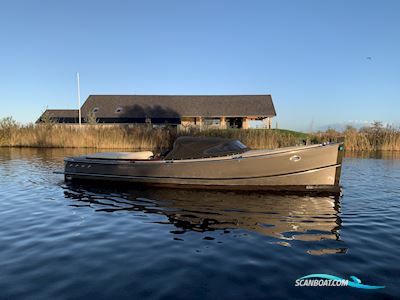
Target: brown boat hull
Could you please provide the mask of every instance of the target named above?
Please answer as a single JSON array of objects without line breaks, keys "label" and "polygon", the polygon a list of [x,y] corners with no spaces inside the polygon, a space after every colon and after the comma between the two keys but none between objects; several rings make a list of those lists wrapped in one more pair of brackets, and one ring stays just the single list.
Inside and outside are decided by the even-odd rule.
[{"label": "brown boat hull", "polygon": [[324,146],[320,145],[307,147],[285,148],[274,151],[250,151],[237,155],[201,159],[165,161],[145,161],[88,159],[84,157],[65,158],[65,180],[96,180],[117,182],[128,182],[156,186],[183,188],[189,188],[237,190],[262,190],[315,191],[319,190],[336,192],[340,190],[339,184],[342,158],[342,144],[332,144]]}]

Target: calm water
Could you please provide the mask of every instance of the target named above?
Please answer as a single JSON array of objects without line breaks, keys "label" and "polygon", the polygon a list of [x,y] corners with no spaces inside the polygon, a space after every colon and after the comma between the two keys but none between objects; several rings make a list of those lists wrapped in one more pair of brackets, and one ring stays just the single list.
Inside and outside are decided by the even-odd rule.
[{"label": "calm water", "polygon": [[[55,175],[51,172],[61,169],[63,156],[81,154],[85,151],[62,150],[0,149],[0,299],[154,299],[277,299],[281,298],[392,299],[400,296],[400,155],[381,154],[351,155],[345,159],[342,181],[345,195],[341,198],[281,196],[250,193],[245,194],[165,190],[136,190],[66,185],[61,175]],[[296,278],[313,273],[327,273],[348,279],[353,274],[366,284],[387,286],[380,290],[364,290],[347,287],[294,287]]]}]

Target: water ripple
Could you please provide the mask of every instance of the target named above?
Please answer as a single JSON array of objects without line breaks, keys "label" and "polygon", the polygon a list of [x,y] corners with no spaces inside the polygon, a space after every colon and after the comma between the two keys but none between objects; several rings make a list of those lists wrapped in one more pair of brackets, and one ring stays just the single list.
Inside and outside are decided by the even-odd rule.
[{"label": "water ripple", "polygon": [[[213,299],[222,298],[243,299],[334,297],[345,298],[394,298],[397,294],[396,276],[400,273],[400,253],[394,250],[400,244],[399,225],[400,160],[351,157],[345,160],[343,172],[344,198],[237,193],[204,192],[154,189],[148,190],[69,185],[52,172],[62,168],[62,158],[67,155],[77,155],[91,150],[74,150],[0,149],[0,199],[2,206],[0,213],[1,224],[0,239],[0,298],[25,299],[55,298],[60,299],[110,298],[129,299],[135,298],[160,299]],[[367,294],[347,288],[335,289],[334,293],[328,288],[294,288],[294,280],[310,273],[326,273],[344,277],[355,275],[367,283],[387,285],[386,289]]]}]

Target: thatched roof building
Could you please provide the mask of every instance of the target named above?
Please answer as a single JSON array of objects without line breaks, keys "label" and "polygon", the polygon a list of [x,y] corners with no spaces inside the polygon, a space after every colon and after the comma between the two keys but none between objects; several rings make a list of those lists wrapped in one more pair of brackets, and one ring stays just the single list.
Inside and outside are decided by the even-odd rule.
[{"label": "thatched roof building", "polygon": [[[222,127],[242,127],[246,128],[246,122],[250,120],[269,120],[269,127],[272,119],[276,114],[271,95],[228,95],[186,96],[182,95],[176,96],[144,95],[90,95],[82,106],[81,110],[83,122],[90,116],[94,115],[98,123],[126,123],[124,124],[151,122],[152,124],[193,125],[206,125]],[[74,118],[78,119],[78,110],[47,110],[46,112],[54,115],[53,117],[61,123],[70,123],[68,121]]]}]

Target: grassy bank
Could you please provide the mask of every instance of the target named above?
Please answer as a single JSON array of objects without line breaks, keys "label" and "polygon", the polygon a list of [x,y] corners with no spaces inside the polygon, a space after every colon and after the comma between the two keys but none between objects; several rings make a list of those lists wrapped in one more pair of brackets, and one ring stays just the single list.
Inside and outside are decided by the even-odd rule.
[{"label": "grassy bank", "polygon": [[182,135],[205,136],[215,136],[239,139],[253,149],[274,148],[297,145],[306,143],[318,143],[331,140],[335,140],[339,137],[345,137],[345,146],[347,150],[358,151],[400,150],[400,131],[392,128],[383,128],[380,124],[359,130],[350,127],[342,132],[331,130],[309,134],[287,130],[274,129],[270,130],[258,129],[250,129],[246,130],[234,129],[219,130],[213,129],[200,131],[194,129],[179,133],[175,128],[154,128],[145,125],[127,126],[91,125],[77,126],[59,125],[51,123],[40,125],[22,125],[18,124],[10,118],[0,119],[0,146],[17,147],[64,147],[79,148],[138,149],[162,150],[171,146],[176,137]]}]

